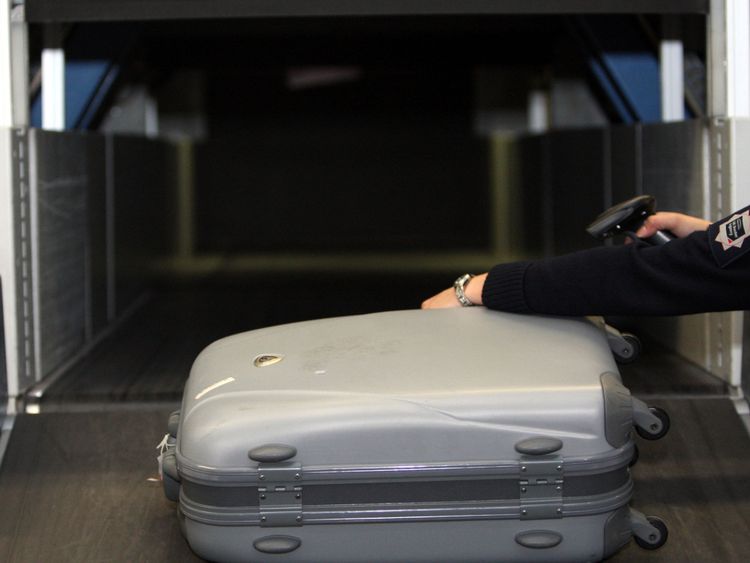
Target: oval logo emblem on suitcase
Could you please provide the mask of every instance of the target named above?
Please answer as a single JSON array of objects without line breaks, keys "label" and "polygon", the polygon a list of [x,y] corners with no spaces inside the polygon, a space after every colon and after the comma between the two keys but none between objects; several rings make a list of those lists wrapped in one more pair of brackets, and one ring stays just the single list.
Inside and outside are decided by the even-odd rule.
[{"label": "oval logo emblem on suitcase", "polygon": [[273,354],[262,354],[257,356],[256,356],[253,362],[256,367],[267,367],[273,365],[282,361],[284,356]]}]

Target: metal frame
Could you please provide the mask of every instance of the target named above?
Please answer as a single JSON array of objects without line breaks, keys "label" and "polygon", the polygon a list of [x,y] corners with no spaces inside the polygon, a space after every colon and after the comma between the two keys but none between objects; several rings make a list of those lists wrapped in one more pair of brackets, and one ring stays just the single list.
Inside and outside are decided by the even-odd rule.
[{"label": "metal frame", "polygon": [[679,22],[675,17],[666,16],[661,19],[667,36],[661,40],[660,45],[661,119],[666,122],[682,121],[685,117],[684,65],[683,44],[680,38]]},{"label": "metal frame", "polygon": [[[750,168],[745,157],[750,146],[750,135],[745,133],[748,125],[743,119],[750,117],[750,8],[746,0],[711,0],[711,10],[708,22],[708,61],[709,97],[708,104],[711,123],[709,127],[710,147],[709,211],[712,221],[750,203]],[[737,387],[742,384],[743,328],[743,312],[709,314],[708,338],[709,346],[708,368]]]},{"label": "metal frame", "polygon": [[62,32],[59,26],[52,25],[45,28],[45,47],[42,52],[41,59],[43,83],[41,91],[42,107],[42,129],[62,131],[66,128],[65,86],[66,62],[65,51],[62,44]]},{"label": "metal frame", "polygon": [[21,371],[26,368],[22,325],[19,321],[19,315],[24,317],[22,279],[25,271],[19,265],[21,247],[20,234],[21,221],[19,202],[20,189],[28,179],[25,146],[25,130],[15,128],[27,126],[28,120],[27,87],[28,65],[27,30],[24,15],[24,7],[11,0],[0,0],[0,277],[2,281],[2,302],[3,320],[2,335],[4,340],[8,401],[6,412],[12,415],[15,411],[14,397],[22,386]]},{"label": "metal frame", "polygon": [[29,21],[33,23],[76,21],[106,21],[275,17],[366,16],[460,15],[626,13],[631,14],[704,14],[708,12],[709,0],[454,0],[288,0],[276,2],[253,0],[193,0],[189,2],[176,2],[172,0],[43,0],[26,0]]},{"label": "metal frame", "polygon": [[11,24],[10,20],[11,16],[10,4],[10,0],[0,0],[0,127],[11,127],[13,123],[13,107],[12,100],[13,98],[11,76],[11,41],[10,36]]},{"label": "metal frame", "polygon": [[[746,125],[736,119],[750,116],[750,10],[746,0],[628,0],[605,2],[597,0],[471,0],[464,1],[388,0],[383,2],[342,0],[295,0],[273,3],[244,0],[197,0],[189,3],[155,0],[72,0],[65,2],[54,0],[0,0],[0,128],[24,127],[28,124],[27,82],[28,52],[26,35],[27,23],[84,21],[291,16],[395,16],[406,15],[610,13],[708,14],[709,68],[709,114],[712,120],[708,129],[707,158],[710,164],[707,182],[711,196],[710,213],[714,218],[750,201],[749,185],[750,173],[741,157],[750,143],[750,135],[745,134]],[[0,129],[0,272],[3,282],[3,303],[9,394],[17,393],[24,383],[19,371],[24,355],[19,353],[23,324],[18,317],[29,318],[23,311],[23,285],[17,265],[21,212],[16,194],[23,194],[25,164],[23,158],[24,134]],[[734,385],[739,385],[742,343],[741,313],[727,313],[712,318],[708,336],[713,339],[710,364]],[[190,208],[186,206],[183,228],[189,228]],[[181,251],[189,256],[191,252],[188,246]]]},{"label": "metal frame", "polygon": [[708,29],[709,115],[715,117],[750,117],[750,7],[746,0],[711,0],[711,10],[708,22]]}]

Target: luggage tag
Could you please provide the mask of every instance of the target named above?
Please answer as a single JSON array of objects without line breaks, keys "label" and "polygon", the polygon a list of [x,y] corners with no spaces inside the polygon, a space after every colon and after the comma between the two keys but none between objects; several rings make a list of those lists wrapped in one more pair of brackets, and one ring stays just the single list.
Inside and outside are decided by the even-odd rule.
[{"label": "luggage tag", "polygon": [[720,267],[724,268],[750,251],[750,241],[745,241],[750,235],[750,205],[729,216],[710,225],[708,229],[708,240],[714,257]]}]

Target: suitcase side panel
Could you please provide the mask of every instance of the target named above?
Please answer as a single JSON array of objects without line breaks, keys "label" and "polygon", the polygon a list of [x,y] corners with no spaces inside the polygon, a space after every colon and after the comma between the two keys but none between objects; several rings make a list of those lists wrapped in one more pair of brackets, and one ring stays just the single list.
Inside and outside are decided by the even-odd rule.
[{"label": "suitcase side panel", "polygon": [[[196,361],[185,391],[177,453],[183,463],[214,467],[247,467],[246,452],[253,447],[278,442],[295,446],[304,465],[355,463],[378,464],[518,459],[513,445],[526,438],[549,435],[564,441],[563,455],[599,455],[612,449],[606,439],[600,375],[606,371],[618,373],[603,333],[585,320],[525,318],[488,311],[404,311],[300,323],[242,334],[219,341],[204,351]],[[262,355],[278,355],[283,360],[258,368],[253,361]]]},{"label": "suitcase side panel", "polygon": [[[407,563],[464,563],[496,561],[513,562],[599,562],[614,549],[605,543],[605,532],[612,513],[556,520],[534,521],[495,521],[376,524],[347,524],[268,529],[249,527],[225,527],[205,525],[190,519],[185,520],[186,535],[193,550],[206,559],[248,563],[268,561],[269,555],[258,551],[253,545],[261,538],[279,536],[299,539],[299,547],[288,553],[273,555],[274,559],[291,563],[317,562],[342,563],[402,562]],[[527,547],[518,542],[531,532],[537,532],[550,539],[547,547]],[[629,537],[629,533],[621,529],[617,535],[610,530],[608,536]]]}]

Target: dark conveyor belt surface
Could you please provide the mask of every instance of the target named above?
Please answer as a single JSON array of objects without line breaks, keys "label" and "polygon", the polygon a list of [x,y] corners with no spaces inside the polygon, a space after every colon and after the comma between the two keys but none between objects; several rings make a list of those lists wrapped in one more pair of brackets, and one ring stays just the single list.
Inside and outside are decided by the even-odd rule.
[{"label": "dark conveyor belt surface", "polygon": [[[311,319],[418,307],[422,300],[447,285],[444,277],[415,276],[336,279],[315,278],[244,281],[236,284],[213,284],[154,292],[146,304],[113,334],[46,391],[42,403],[42,410],[88,408],[95,404],[106,407],[115,402],[126,405],[136,402],[179,401],[193,360],[202,349],[216,339],[235,333],[273,325]],[[631,390],[639,396],[686,395],[727,395],[726,385],[654,343],[646,340],[640,360],[621,368]]]},{"label": "dark conveyor belt surface", "polygon": [[319,318],[368,313],[386,310],[417,308],[424,299],[447,283],[443,277],[377,276],[342,278],[321,277],[287,278],[277,276],[272,279],[249,280],[233,283],[222,282],[153,292],[147,302],[119,329],[45,392],[42,409],[66,409],[94,404],[166,401],[179,401],[192,362],[202,349],[215,340],[231,334],[273,325]]},{"label": "dark conveyor belt surface", "polygon": [[[163,497],[159,484],[148,480],[156,475],[155,446],[163,434],[168,409],[132,411],[23,415],[18,418],[0,476],[0,561],[16,562],[178,562],[197,561],[180,535],[173,505]],[[634,469],[636,491],[633,505],[646,513],[662,516],[670,527],[670,540],[661,550],[647,552],[632,544],[610,560],[618,563],[639,561],[744,562],[750,550],[750,440],[728,399],[695,399],[662,400],[672,417],[672,432],[660,442],[640,442],[641,457]]]}]

